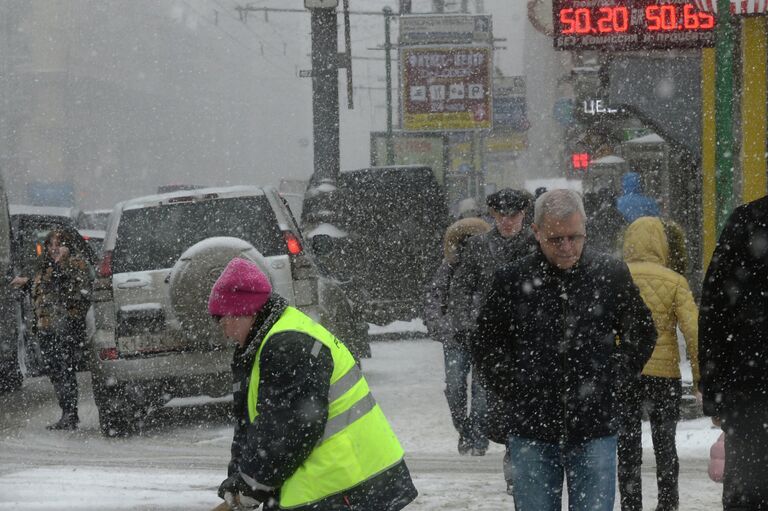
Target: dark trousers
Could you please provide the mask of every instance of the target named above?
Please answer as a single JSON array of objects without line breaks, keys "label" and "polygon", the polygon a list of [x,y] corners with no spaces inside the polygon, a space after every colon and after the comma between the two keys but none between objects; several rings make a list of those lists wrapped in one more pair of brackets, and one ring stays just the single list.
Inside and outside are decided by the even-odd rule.
[{"label": "dark trousers", "polygon": [[768,510],[768,404],[763,400],[752,403],[745,403],[735,407],[724,414],[722,426],[725,433],[725,465],[723,495],[723,507],[725,511]]},{"label": "dark trousers", "polygon": [[75,367],[75,357],[76,341],[74,336],[67,331],[58,332],[40,331],[38,335],[45,373],[50,379],[64,416],[77,416],[78,390]]},{"label": "dark trousers", "polygon": [[682,394],[681,379],[642,376],[621,390],[619,396],[623,410],[618,438],[618,477],[622,511],[640,511],[642,507],[641,467],[642,463],[642,411],[646,409],[650,420],[652,439],[657,469],[658,499],[658,511],[678,510],[679,498],[678,485],[679,463],[675,441],[677,423],[679,419]]},{"label": "dark trousers", "polygon": [[[445,393],[454,426],[461,437],[472,447],[479,449],[487,449],[489,442],[486,434],[487,420],[487,402],[486,393],[472,367],[470,353],[464,348],[457,345],[444,344],[445,378],[446,386]],[[471,372],[471,387],[468,389],[468,378]],[[468,402],[468,390],[471,391],[471,397]]]}]

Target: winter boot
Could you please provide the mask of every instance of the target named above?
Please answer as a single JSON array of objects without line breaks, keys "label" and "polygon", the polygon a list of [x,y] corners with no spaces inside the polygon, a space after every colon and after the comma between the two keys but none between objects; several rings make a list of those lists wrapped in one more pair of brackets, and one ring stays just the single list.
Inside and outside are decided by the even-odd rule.
[{"label": "winter boot", "polygon": [[472,443],[470,439],[462,435],[460,435],[458,442],[458,451],[460,455],[465,455],[469,454],[472,449]]},{"label": "winter boot", "polygon": [[470,454],[473,456],[485,456],[487,449],[488,448],[477,447],[473,447],[471,450]]}]

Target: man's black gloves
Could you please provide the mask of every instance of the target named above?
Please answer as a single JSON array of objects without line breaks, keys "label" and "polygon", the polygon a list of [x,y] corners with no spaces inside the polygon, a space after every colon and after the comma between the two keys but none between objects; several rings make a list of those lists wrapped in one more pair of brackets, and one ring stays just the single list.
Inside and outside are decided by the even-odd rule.
[{"label": "man's black gloves", "polygon": [[253,489],[244,481],[240,473],[235,473],[223,481],[220,485],[218,491],[218,496],[226,501],[232,509],[241,510],[255,509],[259,507],[261,503],[268,498],[268,493],[263,491]]}]

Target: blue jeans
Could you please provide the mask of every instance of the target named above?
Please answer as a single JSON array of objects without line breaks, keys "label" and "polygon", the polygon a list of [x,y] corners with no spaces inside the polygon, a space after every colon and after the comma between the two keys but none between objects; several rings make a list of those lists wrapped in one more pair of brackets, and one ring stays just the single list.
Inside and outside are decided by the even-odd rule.
[{"label": "blue jeans", "polygon": [[[487,413],[486,393],[471,367],[471,360],[469,352],[460,346],[444,344],[445,376],[445,393],[454,426],[462,439],[469,443],[470,447],[481,449],[486,449],[489,442],[486,435]],[[471,399],[468,406],[467,390],[469,373],[471,372]]]},{"label": "blue jeans", "polygon": [[516,511],[560,511],[562,504],[562,492],[564,475],[568,484],[568,511],[612,511],[614,506],[616,471],[616,449],[617,441],[615,436],[602,437],[574,446],[547,443],[525,438],[510,436],[508,444],[515,507]]}]

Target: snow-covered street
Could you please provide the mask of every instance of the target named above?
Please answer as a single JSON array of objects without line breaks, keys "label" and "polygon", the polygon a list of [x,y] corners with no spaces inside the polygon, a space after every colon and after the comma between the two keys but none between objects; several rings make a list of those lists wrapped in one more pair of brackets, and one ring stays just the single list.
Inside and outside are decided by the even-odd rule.
[{"label": "snow-covered street", "polygon": [[[100,434],[88,373],[80,374],[81,428],[72,433],[46,431],[45,425],[57,419],[59,414],[48,379],[38,378],[27,381],[21,391],[0,396],[0,510],[175,510],[210,509],[219,502],[215,490],[225,475],[232,430],[225,417],[226,404],[217,403],[188,407],[177,406],[160,410],[141,435],[123,439],[105,439]],[[443,367],[441,345],[428,339],[373,343],[373,358],[364,362],[364,371],[377,399],[400,437],[420,496],[408,509],[421,510],[513,510],[512,500],[504,491],[501,463],[503,448],[493,444],[485,457],[462,457],[456,453],[456,440],[443,394]],[[680,423],[677,435],[681,466],[680,486],[681,510],[706,511],[719,508],[722,486],[709,481],[706,471],[709,448],[719,434],[705,418]],[[644,503],[647,510],[655,508],[655,470],[647,422],[644,426]]]}]

